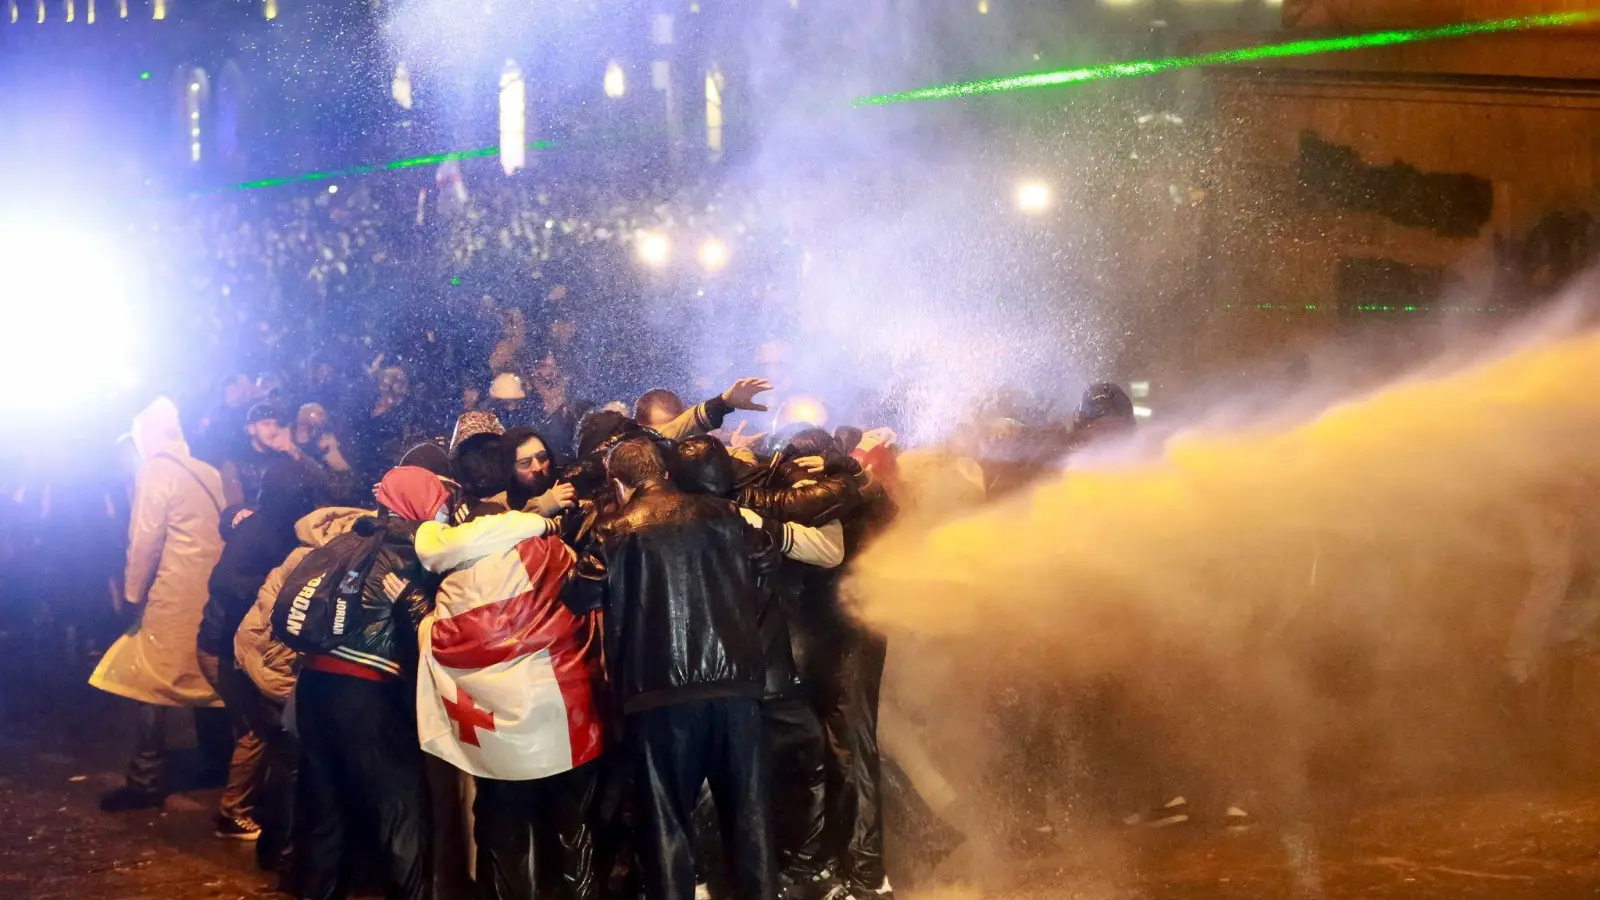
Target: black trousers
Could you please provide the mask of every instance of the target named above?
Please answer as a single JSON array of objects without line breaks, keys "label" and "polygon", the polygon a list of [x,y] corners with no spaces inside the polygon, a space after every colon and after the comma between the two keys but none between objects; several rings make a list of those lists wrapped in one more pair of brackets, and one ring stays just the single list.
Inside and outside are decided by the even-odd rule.
[{"label": "black trousers", "polygon": [[701,782],[708,782],[719,814],[722,835],[736,900],[773,900],[777,895],[776,863],[770,818],[768,757],[763,740],[761,702],[754,699],[721,699],[685,703],[627,715],[625,729],[634,763],[636,849],[647,900],[693,900],[695,889],[693,817]]},{"label": "black trousers", "polygon": [[[169,731],[180,708],[144,703],[138,703],[135,747],[126,774],[126,783],[131,787],[148,793],[165,794],[175,787],[181,789],[187,786],[187,782],[174,785],[168,772],[167,757]],[[204,770],[197,779],[204,782],[225,777],[232,748],[232,731],[227,712],[221,708],[196,707],[192,711],[200,764]]]},{"label": "black trousers", "polygon": [[820,874],[828,862],[824,849],[826,783],[827,735],[809,696],[771,698],[763,703],[765,738],[773,768],[772,803],[775,845],[779,854],[781,870],[795,880],[808,879]]},{"label": "black trousers", "polygon": [[167,735],[171,718],[174,713],[173,708],[140,702],[137,713],[137,726],[134,751],[127,770],[126,781],[129,786],[148,793],[165,794],[169,788],[165,758],[168,740]]},{"label": "black trousers", "polygon": [[600,888],[596,867],[594,816],[598,785],[599,762],[592,762],[565,773],[529,781],[506,781],[477,777],[474,805],[474,836],[477,848],[477,881],[481,900],[532,900],[535,896],[563,900],[597,900]]},{"label": "black trousers", "polygon": [[297,723],[301,741],[295,827],[297,882],[302,900],[339,900],[347,895],[353,864],[363,849],[371,848],[379,862],[387,900],[425,900],[431,888],[431,821],[422,755],[416,732],[413,685],[399,679],[377,682],[349,676],[306,670],[301,673],[295,695]]},{"label": "black trousers", "polygon": [[432,826],[432,867],[433,877],[432,900],[472,900],[477,894],[471,870],[472,836],[467,833],[468,823],[463,794],[472,777],[439,757],[424,753],[424,772],[430,794],[429,798]]},{"label": "black trousers", "polygon": [[815,671],[807,673],[816,686],[817,712],[825,727],[828,739],[826,825],[823,841],[824,857],[839,861],[839,875],[858,888],[871,891],[879,889],[884,881],[881,767],[877,733],[879,698],[886,657],[887,641],[881,636],[851,627],[829,641],[828,652],[818,653],[811,663]]},{"label": "black trousers", "polygon": [[[771,808],[775,849],[781,874],[801,883],[821,874],[829,862],[823,853],[827,738],[809,695],[769,698],[763,701],[763,732],[772,769]],[[703,785],[695,812],[697,877],[700,882],[712,886],[714,896],[728,896],[731,892],[727,869],[720,844],[720,821],[711,794]]]}]

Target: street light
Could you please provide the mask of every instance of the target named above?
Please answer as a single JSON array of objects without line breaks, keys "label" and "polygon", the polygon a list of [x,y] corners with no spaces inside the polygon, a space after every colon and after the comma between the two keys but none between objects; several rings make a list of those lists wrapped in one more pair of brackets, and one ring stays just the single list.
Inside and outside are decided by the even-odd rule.
[{"label": "street light", "polygon": [[1025,181],[1018,185],[1016,192],[1016,202],[1018,209],[1025,213],[1032,214],[1042,213],[1050,208],[1053,203],[1053,193],[1049,185],[1039,181]]},{"label": "street light", "polygon": [[729,254],[727,246],[721,241],[715,238],[709,238],[701,246],[699,252],[699,259],[704,268],[710,271],[718,271],[727,265]]},{"label": "street light", "polygon": [[664,235],[646,232],[640,234],[638,238],[638,253],[641,260],[652,267],[658,267],[664,265],[670,257],[670,243]]},{"label": "street light", "polygon": [[613,99],[620,98],[626,94],[626,78],[624,70],[616,61],[609,61],[603,79],[603,89],[606,96]]}]

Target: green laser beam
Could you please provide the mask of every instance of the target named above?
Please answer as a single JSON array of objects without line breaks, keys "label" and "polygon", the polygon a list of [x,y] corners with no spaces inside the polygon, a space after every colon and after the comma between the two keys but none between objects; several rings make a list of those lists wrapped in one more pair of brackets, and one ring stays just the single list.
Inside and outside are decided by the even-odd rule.
[{"label": "green laser beam", "polygon": [[857,107],[878,106],[907,101],[947,99],[1151,75],[1171,70],[1355,50],[1510,31],[1600,23],[1600,12],[1569,12],[1410,30],[1398,30],[1328,38],[1309,39],[1265,46],[1218,51],[1179,57],[1113,63],[1030,74],[1005,76],[858,98],[852,104]]},{"label": "green laser beam", "polygon": [[[434,165],[451,160],[488,157],[498,155],[501,149],[496,146],[472,150],[452,152],[398,160],[380,164],[355,166],[341,169],[245,182],[230,186],[235,190],[243,190],[369,174],[375,172],[399,170],[422,166]],[[543,150],[555,146],[551,141],[536,141],[528,145],[529,150]]]}]

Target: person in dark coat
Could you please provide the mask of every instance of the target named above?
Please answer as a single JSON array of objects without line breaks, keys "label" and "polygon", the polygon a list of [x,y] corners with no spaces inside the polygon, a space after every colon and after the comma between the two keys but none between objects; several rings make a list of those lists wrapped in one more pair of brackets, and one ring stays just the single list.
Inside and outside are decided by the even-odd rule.
[{"label": "person in dark coat", "polygon": [[[839,597],[839,571],[812,568],[805,568],[789,625],[802,652],[797,656],[801,677],[814,686],[813,698],[829,738],[826,828],[823,843],[825,857],[836,860],[845,898],[892,900],[892,890],[884,868],[881,763],[877,735],[878,702],[888,646],[885,637],[861,625],[844,608]],[[837,514],[843,528],[846,564],[892,520],[896,508],[879,484],[868,479],[853,501]],[[814,427],[795,434],[781,452],[782,463],[821,457],[825,472],[860,471],[839,449],[832,435]],[[786,487],[793,487],[805,480],[790,467]]]},{"label": "person in dark coat", "polygon": [[574,610],[605,609],[606,657],[633,764],[636,850],[647,896],[655,900],[692,900],[695,894],[692,817],[700,784],[707,780],[722,818],[738,900],[773,900],[778,890],[770,815],[768,758],[763,748],[761,701],[767,675],[755,602],[757,574],[775,564],[780,549],[767,532],[747,524],[732,502],[712,496],[683,493],[670,484],[662,454],[652,439],[621,440],[606,456],[606,471],[615,486],[619,508],[601,527],[564,591],[564,602]]},{"label": "person in dark coat", "polygon": [[392,900],[425,900],[433,895],[433,830],[430,796],[416,724],[417,629],[433,607],[435,580],[424,568],[415,549],[417,524],[447,521],[451,507],[450,489],[434,474],[418,467],[399,467],[385,474],[376,493],[381,519],[358,521],[352,531],[365,535],[382,534],[381,543],[361,586],[359,628],[328,653],[306,653],[293,698],[301,748],[295,799],[295,858],[300,897],[312,900],[341,900],[348,895],[357,853],[364,848],[375,853],[385,895]]},{"label": "person in dark coat", "polygon": [[[836,521],[851,512],[857,495],[851,478],[821,474],[800,488],[756,486],[761,473],[745,473],[742,491],[733,459],[719,441],[701,435],[679,443],[672,472],[681,489],[732,499],[759,517],[785,551],[786,561],[758,585],[758,618],[766,668],[763,720],[766,749],[773,768],[772,795],[775,846],[780,860],[780,891],[785,900],[818,900],[833,887],[823,846],[825,806],[827,738],[814,706],[812,686],[800,676],[788,622],[800,583],[796,573],[814,566],[836,567],[843,555],[842,530]],[[714,883],[722,878],[715,841],[701,840],[704,879]],[[699,821],[715,820],[710,798],[702,794]],[[797,530],[810,536],[797,538]]]},{"label": "person in dark coat", "polygon": [[223,528],[227,541],[208,582],[209,593],[197,638],[197,653],[202,673],[224,701],[236,735],[227,784],[221,797],[215,823],[218,836],[252,841],[261,835],[255,812],[262,799],[264,745],[275,718],[262,709],[262,697],[234,662],[234,636],[269,573],[296,547],[295,522],[314,508],[318,484],[303,465],[285,457],[268,467],[263,474],[258,506],[241,520],[234,515],[223,516]]},{"label": "person in dark coat", "polygon": [[245,431],[235,451],[226,458],[219,468],[227,502],[232,505],[255,506],[259,497],[264,476],[268,468],[284,458],[300,458],[301,454],[293,439],[293,430],[288,426],[286,413],[272,404],[260,403],[249,409]]}]

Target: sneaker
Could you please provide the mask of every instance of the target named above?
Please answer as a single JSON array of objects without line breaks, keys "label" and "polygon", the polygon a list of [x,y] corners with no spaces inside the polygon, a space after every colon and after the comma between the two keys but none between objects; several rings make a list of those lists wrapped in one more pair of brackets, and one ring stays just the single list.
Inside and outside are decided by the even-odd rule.
[{"label": "sneaker", "polygon": [[1230,806],[1224,816],[1224,823],[1227,830],[1232,831],[1242,831],[1250,828],[1257,822],[1248,812],[1237,806]]},{"label": "sneaker", "polygon": [[215,819],[215,835],[220,838],[247,841],[257,841],[261,835],[261,827],[253,820],[247,817],[232,817],[220,814]]},{"label": "sneaker", "polygon": [[779,874],[779,900],[824,900],[835,892],[840,886],[834,877],[830,868],[825,868],[819,873],[809,876],[801,874],[793,875],[786,872]]},{"label": "sneaker", "polygon": [[1188,803],[1184,797],[1179,796],[1173,799],[1163,806],[1147,815],[1144,820],[1144,824],[1151,828],[1163,828],[1185,823],[1190,820]]},{"label": "sneaker", "polygon": [[103,793],[99,801],[99,808],[105,812],[120,812],[163,808],[165,800],[165,793],[140,789],[128,785]]},{"label": "sneaker", "polygon": [[892,886],[886,877],[878,888],[872,889],[846,883],[839,883],[827,896],[827,900],[894,900],[894,894]]}]

